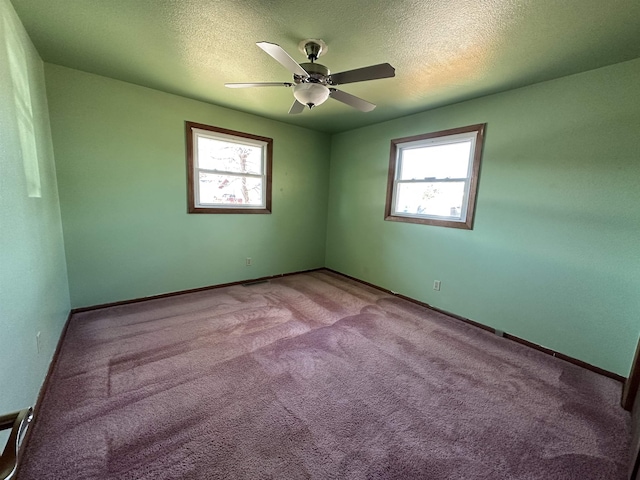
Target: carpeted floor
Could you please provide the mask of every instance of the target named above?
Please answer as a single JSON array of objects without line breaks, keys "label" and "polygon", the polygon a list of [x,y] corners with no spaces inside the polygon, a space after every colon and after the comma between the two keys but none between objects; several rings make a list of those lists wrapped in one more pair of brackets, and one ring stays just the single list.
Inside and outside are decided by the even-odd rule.
[{"label": "carpeted floor", "polygon": [[77,314],[72,319],[60,356],[34,426],[19,475],[19,480],[72,479],[492,479],[624,479],[630,435],[629,416],[619,405],[621,387],[619,383],[326,271],[285,277],[252,286],[237,286]]}]

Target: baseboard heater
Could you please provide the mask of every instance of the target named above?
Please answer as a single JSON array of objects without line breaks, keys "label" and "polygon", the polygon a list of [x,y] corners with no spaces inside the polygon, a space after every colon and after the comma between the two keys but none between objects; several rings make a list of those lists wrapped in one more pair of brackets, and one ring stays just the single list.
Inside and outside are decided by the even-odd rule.
[{"label": "baseboard heater", "polygon": [[6,480],[14,478],[17,469],[20,446],[30,424],[33,418],[33,408],[29,407],[20,411],[0,416],[0,430],[12,429],[4,450],[0,459],[0,480]]}]

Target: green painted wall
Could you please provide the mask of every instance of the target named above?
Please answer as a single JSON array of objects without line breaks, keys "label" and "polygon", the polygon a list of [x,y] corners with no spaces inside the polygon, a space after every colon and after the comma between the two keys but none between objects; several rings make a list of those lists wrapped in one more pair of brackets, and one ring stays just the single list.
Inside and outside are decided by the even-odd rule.
[{"label": "green painted wall", "polygon": [[[327,266],[559,351],[622,375],[628,374],[639,330],[640,308],[640,108],[640,59],[434,110],[337,135],[332,139],[327,254]],[[383,221],[390,139],[484,122],[488,123],[474,227],[472,231]],[[440,293],[432,290],[434,278],[443,281]]]},{"label": "green painted wall", "polygon": [[[34,404],[61,331],[69,311],[69,299],[57,187],[46,100],[43,64],[25,32],[8,0],[0,0],[0,366],[0,415]],[[36,332],[41,332],[39,354],[36,342]],[[0,438],[0,449],[4,446],[6,435]]]},{"label": "green painted wall", "polygon": [[[80,307],[324,266],[330,142],[328,135],[138,86],[46,63],[45,68],[62,211],[72,307]],[[223,215],[187,214],[185,140],[185,120],[248,132],[274,139],[272,215]],[[245,257],[253,258],[253,267],[245,266]]]}]

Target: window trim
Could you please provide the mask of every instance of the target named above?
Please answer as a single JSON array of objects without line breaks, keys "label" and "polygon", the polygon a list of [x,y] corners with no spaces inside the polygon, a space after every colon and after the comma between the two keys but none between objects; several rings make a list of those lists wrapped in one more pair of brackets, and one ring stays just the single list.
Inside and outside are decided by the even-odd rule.
[{"label": "window trim", "polygon": [[[384,220],[391,221],[431,225],[471,230],[473,226],[478,182],[484,139],[484,132],[487,124],[484,123],[412,136],[394,139],[391,140],[390,158],[389,163],[387,190]],[[399,215],[393,213],[395,180],[397,175],[396,169],[399,149],[409,143],[476,132],[475,146],[472,159],[471,174],[468,178],[469,180],[466,213],[465,221],[459,221],[444,219]]]},{"label": "window trim", "polygon": [[[272,173],[273,139],[256,135],[198,123],[186,121],[186,145],[187,167],[187,193],[188,213],[223,214],[272,214]],[[265,144],[264,172],[265,182],[264,189],[265,206],[256,208],[238,207],[202,207],[196,205],[196,198],[197,188],[195,184],[194,142],[197,137],[194,133],[194,129],[210,131],[219,134],[253,140]],[[261,176],[263,175],[244,174],[240,176]],[[229,172],[229,174],[237,174],[240,172]]]}]

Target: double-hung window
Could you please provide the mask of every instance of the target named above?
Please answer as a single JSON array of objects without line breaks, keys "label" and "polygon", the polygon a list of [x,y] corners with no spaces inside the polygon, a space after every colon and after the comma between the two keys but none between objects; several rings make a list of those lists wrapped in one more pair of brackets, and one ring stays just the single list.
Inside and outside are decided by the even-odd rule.
[{"label": "double-hung window", "polygon": [[187,122],[188,206],[189,213],[271,213],[271,172],[273,139],[196,123]]},{"label": "double-hung window", "polygon": [[481,124],[438,132],[391,140],[391,148],[385,219],[395,221],[426,224],[468,229],[472,227],[485,124]]}]

